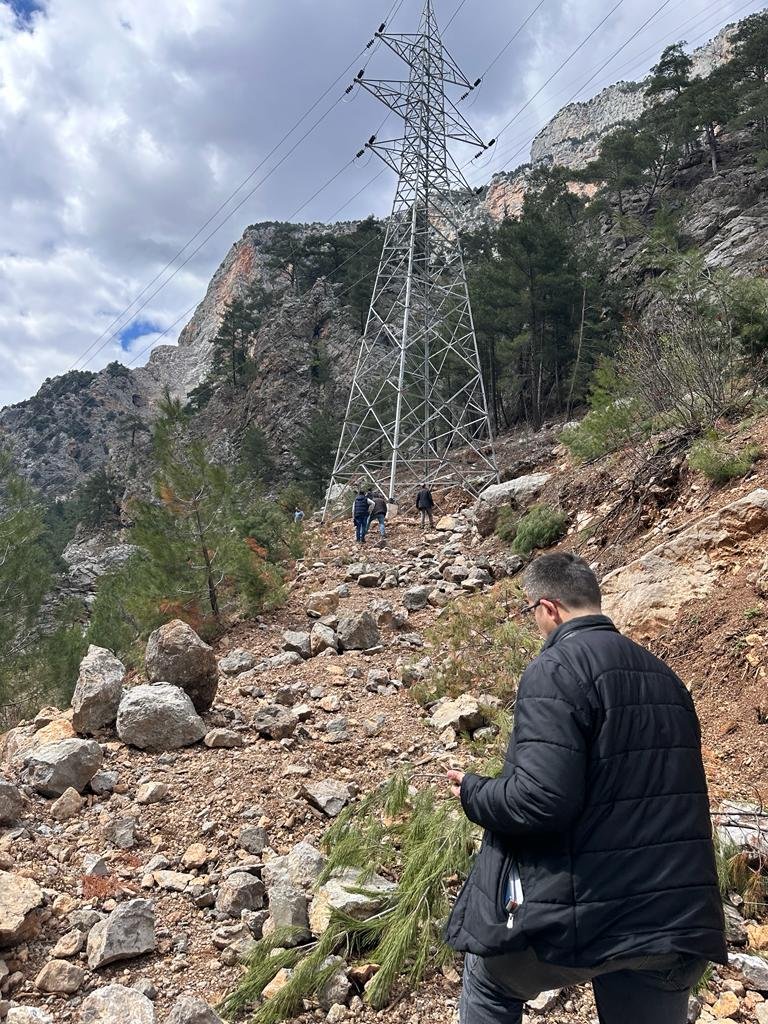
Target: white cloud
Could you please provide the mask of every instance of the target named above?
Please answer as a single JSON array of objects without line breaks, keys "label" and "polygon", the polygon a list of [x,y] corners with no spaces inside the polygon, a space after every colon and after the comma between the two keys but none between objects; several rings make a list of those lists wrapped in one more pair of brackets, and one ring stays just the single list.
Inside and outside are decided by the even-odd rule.
[{"label": "white cloud", "polygon": [[[66,371],[186,241],[365,44],[390,5],[387,0],[359,4],[358,0],[257,0],[36,0],[44,9],[22,18],[16,14],[36,6],[31,0],[0,1],[0,405],[29,396],[45,377]],[[244,226],[257,220],[286,218],[349,158],[378,125],[381,114],[363,93],[340,105],[195,258],[136,316],[162,330],[202,295],[213,270]],[[468,113],[488,137],[507,121],[608,8],[597,0],[550,0],[493,70]],[[499,153],[524,145],[576,86],[649,14],[642,0],[627,0],[610,24],[506,132]],[[535,2],[523,9],[504,0],[469,0],[450,28],[446,40],[471,77],[480,73]],[[629,59],[659,35],[673,41],[672,29],[699,16],[698,31],[726,19],[740,4],[727,0],[713,11],[711,0],[677,0],[659,20],[656,33],[646,32],[623,56]],[[305,208],[302,219],[328,218],[377,171],[377,165],[353,168]],[[393,183],[385,175],[342,212],[344,218],[388,211]],[[77,362],[92,369],[126,355],[115,338],[91,359]],[[395,28],[409,29],[422,0],[405,0]],[[436,0],[439,21],[446,22],[459,0]],[[597,91],[623,63],[617,60],[588,90]],[[343,82],[305,123],[303,132],[343,88]],[[152,332],[131,341],[131,352],[140,351],[154,336]],[[383,52],[374,54],[370,74],[386,67]],[[277,157],[252,179],[254,185]]]}]

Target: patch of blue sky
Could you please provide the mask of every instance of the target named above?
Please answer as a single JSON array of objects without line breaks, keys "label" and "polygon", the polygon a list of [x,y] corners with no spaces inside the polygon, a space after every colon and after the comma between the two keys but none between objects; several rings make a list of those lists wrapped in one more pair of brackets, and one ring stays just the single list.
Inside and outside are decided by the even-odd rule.
[{"label": "patch of blue sky", "polygon": [[133,342],[138,338],[153,334],[159,333],[162,329],[160,325],[153,321],[138,318],[132,321],[124,328],[117,335],[121,348],[126,352],[131,351]]},{"label": "patch of blue sky", "polygon": [[21,25],[28,26],[31,21],[34,14],[45,9],[44,3],[39,0],[0,0],[1,2],[10,7],[16,16],[17,20]]}]

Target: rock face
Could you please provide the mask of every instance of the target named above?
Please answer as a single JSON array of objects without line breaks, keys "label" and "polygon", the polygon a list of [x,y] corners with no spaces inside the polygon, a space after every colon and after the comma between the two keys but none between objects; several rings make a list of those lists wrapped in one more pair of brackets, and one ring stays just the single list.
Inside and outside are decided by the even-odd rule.
[{"label": "rock face", "polygon": [[41,794],[48,797],[60,796],[70,787],[80,793],[103,763],[103,754],[100,746],[95,740],[67,739],[37,748],[27,755],[23,775],[24,780]]},{"label": "rock face", "polygon": [[39,926],[37,910],[44,904],[43,893],[37,884],[31,879],[20,877],[5,871],[0,871],[0,949],[14,946],[34,936]]},{"label": "rock face", "polygon": [[[580,169],[597,156],[601,140],[622,122],[632,122],[638,119],[645,107],[644,91],[647,85],[647,80],[638,83],[622,81],[605,89],[589,101],[570,104],[559,111],[532,142],[531,163],[558,164],[567,168]],[[711,42],[693,52],[692,76],[706,76],[729,57],[732,49],[730,41],[734,28],[723,29]]]},{"label": "rock face", "polygon": [[91,930],[88,936],[87,946],[88,966],[92,971],[108,964],[138,957],[155,950],[154,912],[150,901],[142,899],[133,899],[119,906],[104,920],[97,923]]},{"label": "rock face", "polygon": [[210,708],[216,696],[218,681],[217,663],[213,649],[201,639],[189,625],[177,618],[161,626],[150,635],[146,648],[145,666],[148,679],[152,683],[164,682],[179,687],[189,695],[197,712],[204,712]]},{"label": "rock face", "polygon": [[203,738],[206,732],[205,724],[196,712],[190,697],[179,687],[166,684],[138,686],[126,692],[120,703],[117,720],[117,733],[122,741],[141,749],[170,750],[194,744]]},{"label": "rock face", "polygon": [[672,539],[663,543],[627,565],[608,574],[602,582],[605,613],[613,618],[617,625],[639,639],[647,638],[672,623],[681,607],[689,600],[703,597],[712,592],[718,580],[718,557],[724,551],[737,549],[740,544],[768,530],[768,489],[757,489],[744,497],[701,519]]},{"label": "rock face", "polygon": [[98,989],[91,993],[83,1003],[80,1015],[80,1024],[155,1024],[155,1013],[153,1003],[144,995],[136,989],[116,984],[112,984]]},{"label": "rock face", "polygon": [[120,701],[125,673],[125,666],[107,650],[91,645],[86,655],[81,662],[79,674],[72,701],[73,715],[72,725],[77,733],[93,734],[101,729],[112,725],[115,721]]}]

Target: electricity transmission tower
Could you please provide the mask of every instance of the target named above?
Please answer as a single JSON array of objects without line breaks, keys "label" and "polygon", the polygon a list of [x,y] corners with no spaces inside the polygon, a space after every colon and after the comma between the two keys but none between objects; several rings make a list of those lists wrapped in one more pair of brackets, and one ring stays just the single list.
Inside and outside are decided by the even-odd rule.
[{"label": "electricity transmission tower", "polygon": [[475,492],[498,477],[459,233],[462,210],[474,194],[448,149],[449,141],[487,148],[446,93],[447,86],[466,92],[474,88],[443,45],[430,0],[425,2],[418,33],[376,33],[378,38],[409,68],[408,79],[369,80],[361,70],[355,81],[403,120],[402,137],[379,141],[374,135],[367,144],[399,177],[356,368],[326,506],[349,485],[370,481],[385,497],[396,498],[397,489],[423,481],[433,484],[462,484]]}]

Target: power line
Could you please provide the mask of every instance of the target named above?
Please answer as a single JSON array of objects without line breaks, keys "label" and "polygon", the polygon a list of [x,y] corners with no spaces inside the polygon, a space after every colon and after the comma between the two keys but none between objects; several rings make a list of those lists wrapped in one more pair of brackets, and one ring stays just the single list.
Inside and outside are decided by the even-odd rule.
[{"label": "power line", "polygon": [[[140,313],[147,303],[130,313],[129,319],[113,332],[113,328],[125,317],[137,302],[173,265],[176,261],[256,175],[259,171],[333,90],[359,62],[368,53],[366,68],[379,44],[374,38],[354,58],[351,62],[311,105],[278,142],[220,205],[194,234],[101,333],[75,360],[70,369],[76,368],[81,359],[90,353],[107,334],[106,341],[91,354],[84,365],[89,362]],[[399,12],[404,0],[394,0],[385,19],[385,25]],[[325,117],[329,115],[343,97],[339,97],[325,112],[321,119],[299,141],[304,141]],[[255,188],[260,187],[282,164],[282,159],[261,180]],[[220,227],[244,204],[240,203],[227,216]],[[203,245],[212,237],[215,231],[205,238]],[[173,278],[174,274],[163,283],[162,288]],[[255,189],[246,195],[246,201],[253,193]],[[192,255],[199,251],[199,246]],[[156,290],[150,298],[156,295]]]},{"label": "power line", "polygon": [[460,12],[465,5],[468,0],[460,0],[460,2],[455,10],[453,14],[445,25],[442,31],[447,31],[447,30]]},{"label": "power line", "polygon": [[478,84],[483,81],[485,77],[507,51],[512,44],[518,37],[530,21],[544,4],[547,0],[539,0],[539,2],[519,26],[512,36],[480,75]]},{"label": "power line", "polygon": [[[700,12],[695,18],[681,24],[662,37],[618,68],[613,70],[607,84],[614,84],[615,76],[625,69],[634,69],[642,64],[642,55],[653,51],[656,46],[685,29],[704,20]],[[481,165],[485,171],[491,164],[497,163],[500,157],[512,152],[518,141],[522,139],[522,145],[515,149],[509,160],[495,171],[489,173],[499,173],[518,155],[524,150],[530,141],[530,130],[523,135],[519,135],[506,150],[496,154],[487,164]],[[592,75],[586,82],[582,82],[576,91],[568,101],[559,105],[559,109],[563,109],[576,98],[596,75]],[[697,42],[700,38],[705,37],[717,26],[722,24],[722,16],[704,30],[692,42]],[[747,0],[747,2],[731,13],[728,17],[734,17],[757,0]],[[623,46],[595,73],[597,74],[613,60]],[[708,11],[712,8],[719,8],[720,4],[716,1],[703,9]],[[555,94],[552,99],[561,95],[568,89],[565,87]],[[539,127],[539,131],[551,121],[551,116]],[[573,79],[568,85],[573,85]]]}]

